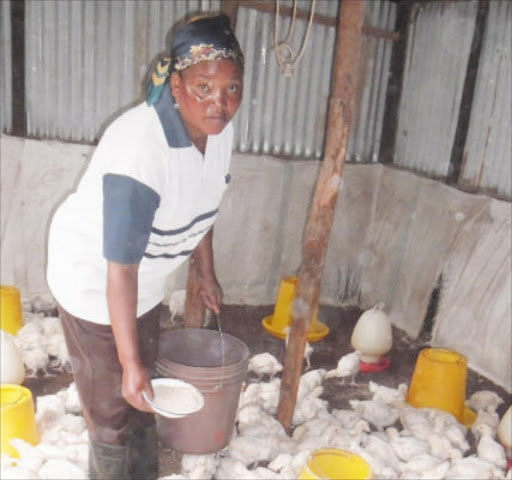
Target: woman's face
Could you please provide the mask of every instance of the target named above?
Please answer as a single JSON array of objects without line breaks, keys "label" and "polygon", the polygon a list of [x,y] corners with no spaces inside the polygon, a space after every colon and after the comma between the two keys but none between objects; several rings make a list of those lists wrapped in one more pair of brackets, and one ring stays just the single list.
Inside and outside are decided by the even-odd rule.
[{"label": "woman's face", "polygon": [[173,72],[170,79],[172,93],[176,102],[179,106],[179,110],[188,132],[192,140],[206,136],[220,133],[235,114],[241,102],[243,86],[242,70],[238,64],[233,61],[225,59],[202,62],[191,66],[180,72]]}]

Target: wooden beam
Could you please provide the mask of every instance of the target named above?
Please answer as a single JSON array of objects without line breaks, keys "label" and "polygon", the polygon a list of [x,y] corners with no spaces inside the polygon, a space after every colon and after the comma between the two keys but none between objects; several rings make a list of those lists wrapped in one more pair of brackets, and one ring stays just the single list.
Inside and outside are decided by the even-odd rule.
[{"label": "wooden beam", "polygon": [[189,328],[198,328],[202,327],[206,309],[200,297],[200,291],[199,284],[197,280],[197,267],[193,255],[191,255],[189,259],[189,264],[187,281],[186,292],[184,327]]},{"label": "wooden beam", "polygon": [[389,78],[386,96],[384,112],[384,119],[382,127],[381,140],[379,155],[379,162],[389,164],[393,164],[398,128],[398,117],[401,94],[403,90],[403,83],[406,60],[407,42],[411,21],[411,15],[413,8],[417,8],[413,2],[404,2],[398,4],[396,11],[396,23],[395,27],[400,33],[400,40],[393,44],[392,48],[389,71]]},{"label": "wooden beam", "polygon": [[239,2],[238,0],[221,0],[220,5],[220,11],[226,14],[230,18],[231,22],[231,27],[235,31],[238,12]]},{"label": "wooden beam", "polygon": [[[363,33],[368,36],[385,39],[393,41],[398,41],[400,37],[399,32],[390,31],[374,27],[370,25],[363,25],[362,30]],[[242,7],[273,14],[275,13],[275,2],[268,2],[260,0],[239,0],[238,5]],[[312,23],[320,25],[336,27],[337,23],[337,19],[326,15],[318,14],[313,15]],[[291,7],[281,6],[279,7],[280,15],[290,17],[292,14],[293,9]],[[297,8],[296,13],[296,18],[307,20],[309,17],[309,12]]]},{"label": "wooden beam", "polygon": [[302,367],[305,347],[313,313],[318,303],[321,281],[327,249],[348,141],[349,133],[357,91],[364,13],[364,3],[359,0],[344,0],[341,5],[336,42],[332,84],[330,97],[325,152],[304,233],[301,268],[299,272],[295,298],[292,309],[292,321],[288,345],[285,354],[277,417],[286,431],[290,433]]}]

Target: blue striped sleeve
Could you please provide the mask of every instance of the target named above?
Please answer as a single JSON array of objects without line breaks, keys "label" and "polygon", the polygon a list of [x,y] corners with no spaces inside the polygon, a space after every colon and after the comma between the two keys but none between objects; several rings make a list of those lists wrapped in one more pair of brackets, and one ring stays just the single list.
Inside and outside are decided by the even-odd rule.
[{"label": "blue striped sleeve", "polygon": [[130,177],[116,174],[106,174],[103,178],[103,256],[108,260],[124,264],[132,264],[137,263],[142,259],[150,234],[155,212],[159,205],[160,197],[155,191],[146,185]]}]

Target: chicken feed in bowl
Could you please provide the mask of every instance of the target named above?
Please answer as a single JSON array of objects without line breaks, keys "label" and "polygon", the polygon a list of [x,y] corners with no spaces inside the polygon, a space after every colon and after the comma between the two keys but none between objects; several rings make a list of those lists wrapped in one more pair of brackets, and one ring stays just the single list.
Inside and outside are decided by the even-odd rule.
[{"label": "chicken feed in bowl", "polygon": [[172,417],[178,417],[190,414],[198,411],[204,406],[204,398],[201,392],[191,384],[174,378],[162,378],[158,379],[153,379],[152,382],[154,396],[151,400],[144,394],[146,400],[155,411],[163,416]]}]

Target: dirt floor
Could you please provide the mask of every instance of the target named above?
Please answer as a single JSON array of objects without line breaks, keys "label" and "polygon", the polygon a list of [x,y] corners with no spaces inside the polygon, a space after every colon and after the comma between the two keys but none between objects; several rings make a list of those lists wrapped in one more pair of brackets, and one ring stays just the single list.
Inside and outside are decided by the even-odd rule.
[{"label": "dirt floor", "polygon": [[[356,378],[357,386],[347,384],[342,387],[335,381],[326,382],[324,393],[321,398],[328,400],[331,408],[350,408],[348,401],[353,398],[363,400],[371,396],[367,386],[370,380],[391,387],[396,387],[401,383],[409,383],[413,372],[417,356],[421,349],[428,347],[428,338],[423,338],[413,341],[401,331],[395,329],[393,333],[393,347],[387,355],[390,361],[388,369],[379,373],[359,373]],[[274,306],[245,306],[225,305],[221,313],[222,330],[240,339],[248,346],[251,356],[263,352],[269,352],[282,362],[284,357],[284,341],[268,334],[262,327],[262,319],[273,313]],[[314,350],[311,356],[311,369],[321,368],[330,369],[335,368],[340,357],[353,350],[350,344],[352,331],[361,313],[359,309],[346,309],[324,306],[319,308],[319,321],[327,325],[331,332],[322,340],[312,343]],[[52,377],[26,379],[24,385],[31,389],[35,396],[53,394],[70,384],[72,376],[66,373],[60,373]],[[505,390],[469,369],[466,390],[466,398],[478,390],[493,390],[506,401],[498,409],[498,414],[502,415],[510,403],[510,395]],[[160,477],[181,471],[181,454],[160,449]],[[218,329],[214,319],[206,328]],[[247,382],[254,381],[252,375],[248,373]],[[163,323],[168,329],[168,322]],[[171,328],[179,328],[179,324]]]}]

